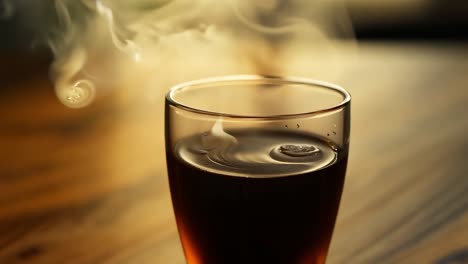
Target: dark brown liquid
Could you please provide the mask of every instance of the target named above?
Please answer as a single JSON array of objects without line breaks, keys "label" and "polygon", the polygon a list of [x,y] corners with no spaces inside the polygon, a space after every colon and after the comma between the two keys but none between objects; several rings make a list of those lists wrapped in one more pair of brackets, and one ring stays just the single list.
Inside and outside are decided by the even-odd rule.
[{"label": "dark brown liquid", "polygon": [[[295,172],[288,176],[273,175],[269,177],[264,175],[258,176],[258,170],[253,169],[252,175],[234,176],[230,168],[224,175],[217,170],[209,172],[205,167],[197,167],[189,164],[172,151],[168,151],[167,158],[170,184],[173,204],[178,226],[188,264],[309,264],[324,263],[331,237],[342,191],[347,160],[347,155],[342,155],[322,168],[301,173]],[[277,138],[283,141],[289,137],[299,137],[295,134],[275,133],[244,132],[231,134],[237,138],[240,145],[248,139],[264,137]],[[185,142],[190,144],[194,142],[193,138]],[[315,138],[310,142],[318,142]],[[262,166],[252,166],[257,169]]]}]

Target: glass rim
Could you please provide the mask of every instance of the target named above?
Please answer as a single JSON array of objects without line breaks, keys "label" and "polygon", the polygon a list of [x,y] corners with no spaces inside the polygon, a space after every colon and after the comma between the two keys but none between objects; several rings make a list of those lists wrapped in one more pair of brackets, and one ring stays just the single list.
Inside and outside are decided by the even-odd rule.
[{"label": "glass rim", "polygon": [[[345,107],[350,104],[351,96],[348,91],[338,85],[318,80],[300,77],[285,77],[265,75],[224,75],[226,76],[211,77],[185,82],[172,86],[165,96],[166,102],[175,107],[194,113],[217,117],[244,119],[282,119],[295,118],[303,116],[310,116],[319,115],[335,111]],[[245,81],[264,82],[264,84],[271,83],[297,84],[301,85],[316,86],[332,90],[339,93],[343,96],[343,100],[339,103],[332,106],[317,110],[288,114],[260,115],[252,115],[232,114],[201,109],[179,102],[174,98],[174,94],[180,90],[189,87],[213,84],[227,82],[232,83]]]}]

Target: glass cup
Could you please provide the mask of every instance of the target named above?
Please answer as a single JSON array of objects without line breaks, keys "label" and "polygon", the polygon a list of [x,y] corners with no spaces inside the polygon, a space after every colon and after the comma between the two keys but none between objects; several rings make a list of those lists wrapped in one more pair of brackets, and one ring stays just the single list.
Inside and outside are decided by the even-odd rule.
[{"label": "glass cup", "polygon": [[347,164],[350,128],[350,96],[342,87],[308,79],[243,75],[219,77],[190,82],[173,87],[166,96],[165,111],[165,132],[167,165],[172,201],[179,233],[188,264],[245,264],[256,263],[313,264],[325,262],[339,206]]}]

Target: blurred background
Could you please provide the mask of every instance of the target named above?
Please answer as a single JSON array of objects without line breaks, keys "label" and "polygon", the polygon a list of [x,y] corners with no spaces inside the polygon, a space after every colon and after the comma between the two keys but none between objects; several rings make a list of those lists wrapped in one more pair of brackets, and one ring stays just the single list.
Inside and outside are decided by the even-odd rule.
[{"label": "blurred background", "polygon": [[468,18],[467,20],[468,4],[466,1],[458,0],[440,1],[442,0],[407,0],[385,1],[347,0],[356,34],[359,39],[405,40],[452,40],[459,41],[466,40]]},{"label": "blurred background", "polygon": [[[468,4],[462,0],[406,0],[384,1],[352,0],[333,0],[328,3],[323,1],[283,0],[272,1],[268,0],[261,4],[253,4],[250,11],[256,13],[254,22],[265,23],[269,26],[274,24],[277,18],[272,13],[281,11],[290,15],[298,14],[301,19],[311,20],[313,25],[319,25],[320,29],[334,37],[362,41],[415,42],[425,43],[458,42],[466,41],[468,34]],[[89,17],[91,1],[61,1],[47,0],[34,2],[3,0],[0,9],[0,32],[1,38],[0,47],[7,63],[1,66],[3,72],[2,81],[18,78],[26,71],[37,66],[35,63],[51,63],[54,58],[50,47],[56,44],[60,56],[62,52],[69,56],[63,49],[69,49],[74,45],[66,42],[91,42],[84,39],[86,28],[90,25],[86,21]],[[141,0],[132,5],[120,0],[112,0],[103,2],[116,3],[114,6],[121,9],[132,7],[132,11],[120,11],[125,18],[118,21],[114,17],[117,29],[119,23],[130,23],[128,17],[139,13],[144,14],[149,10],[157,9],[172,1],[166,0]],[[259,33],[269,44],[277,42],[285,36],[273,37]],[[318,21],[317,17],[332,24],[333,29],[331,33]],[[237,24],[232,28],[246,27],[241,23],[227,19],[227,23]],[[68,28],[64,20],[71,19],[74,28]],[[127,38],[126,33],[116,32],[117,37],[122,37],[123,41]],[[339,3],[339,8],[326,8],[335,5],[330,3]],[[98,10],[102,17],[107,17],[104,13]],[[276,6],[268,11],[268,5]],[[309,43],[316,37],[312,34]],[[95,43],[102,42],[102,39],[96,39]],[[168,12],[180,12],[175,9]],[[79,34],[83,35],[83,39],[79,39]],[[346,59],[340,58],[340,63]],[[25,57],[27,62],[22,63]],[[95,32],[88,34],[92,36]]]},{"label": "blurred background", "polygon": [[[397,0],[393,1],[345,0],[344,2],[349,13],[357,39],[415,40],[436,39],[466,40],[468,20],[467,16],[468,8],[468,2],[461,0]],[[21,16],[15,15],[16,10],[3,6],[2,9],[3,17],[8,19],[3,19],[1,25],[2,40],[1,44],[4,49],[18,49],[31,47],[34,33],[30,32],[39,25],[25,25],[21,21]],[[162,2],[158,0],[156,2]]]},{"label": "blurred background", "polygon": [[251,3],[236,1],[232,10],[215,1],[202,1],[207,4],[196,8],[185,0],[32,1],[0,0],[0,163],[0,263],[184,263],[171,206],[164,161],[163,94],[171,85],[191,79],[215,75],[240,73],[297,75],[339,83],[352,93],[352,130],[350,158],[344,194],[327,263],[424,263],[445,264],[468,263],[468,115],[466,109],[468,98],[468,0],[348,0],[342,1],[268,0]]}]

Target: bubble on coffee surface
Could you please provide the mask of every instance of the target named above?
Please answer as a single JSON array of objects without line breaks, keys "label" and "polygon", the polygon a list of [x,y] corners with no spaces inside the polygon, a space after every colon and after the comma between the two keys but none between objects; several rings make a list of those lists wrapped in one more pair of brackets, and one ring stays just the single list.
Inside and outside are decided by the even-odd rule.
[{"label": "bubble on coffee surface", "polygon": [[175,148],[176,155],[185,162],[206,171],[233,176],[262,178],[269,177],[279,177],[304,173],[320,169],[334,163],[337,158],[337,152],[330,148],[327,143],[308,135],[293,133],[287,133],[259,130],[241,130],[239,131],[228,131],[214,135],[211,131],[186,138],[178,142]]},{"label": "bubble on coffee surface", "polygon": [[312,145],[289,144],[285,144],[276,147],[271,150],[270,155],[273,159],[280,161],[289,162],[311,162],[315,161],[320,160],[322,151],[316,146]]}]

